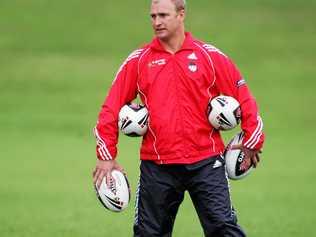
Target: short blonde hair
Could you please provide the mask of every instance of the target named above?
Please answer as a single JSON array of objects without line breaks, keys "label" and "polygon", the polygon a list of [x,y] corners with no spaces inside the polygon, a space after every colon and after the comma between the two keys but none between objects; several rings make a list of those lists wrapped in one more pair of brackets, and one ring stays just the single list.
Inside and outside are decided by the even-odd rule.
[{"label": "short blonde hair", "polygon": [[177,11],[184,10],[185,10],[186,1],[184,0],[171,0],[175,5]]},{"label": "short blonde hair", "polygon": [[[171,1],[175,6],[176,11],[185,10],[186,1],[184,0],[171,0]],[[160,1],[158,0],[152,0],[152,3],[157,3]]]}]

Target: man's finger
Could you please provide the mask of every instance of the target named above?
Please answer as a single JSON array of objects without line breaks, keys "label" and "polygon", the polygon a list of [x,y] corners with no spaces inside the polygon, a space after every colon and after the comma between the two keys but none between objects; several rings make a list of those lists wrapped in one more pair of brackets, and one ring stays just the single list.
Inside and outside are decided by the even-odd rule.
[{"label": "man's finger", "polygon": [[121,172],[126,176],[127,176],[127,174],[125,170],[123,168],[119,167],[120,168],[116,168],[117,170]]},{"label": "man's finger", "polygon": [[255,169],[257,167],[257,163],[258,163],[256,155],[253,155],[251,158],[253,166]]},{"label": "man's finger", "polygon": [[245,158],[241,164],[241,167],[240,167],[242,171],[246,170],[247,168],[251,166],[251,162],[250,158]]},{"label": "man's finger", "polygon": [[231,150],[242,149],[243,145],[241,144],[235,144],[237,145],[233,145],[229,146],[230,151]]},{"label": "man's finger", "polygon": [[127,177],[128,176],[126,171],[125,171],[123,168],[121,172]]},{"label": "man's finger", "polygon": [[93,173],[93,182],[95,185],[98,178],[99,174],[101,171],[101,170],[96,168],[94,172]]},{"label": "man's finger", "polygon": [[92,173],[93,178],[94,177],[97,171],[97,168],[95,168]]},{"label": "man's finger", "polygon": [[120,166],[118,165],[114,168],[118,170],[127,176],[127,175],[126,171]]},{"label": "man's finger", "polygon": [[111,186],[111,182],[114,182],[114,180],[111,174],[111,172],[107,172],[106,175],[106,183],[109,188]]},{"label": "man's finger", "polygon": [[104,170],[100,170],[100,172],[98,174],[95,185],[96,185],[98,189],[100,188],[102,181],[105,176],[105,171]]}]

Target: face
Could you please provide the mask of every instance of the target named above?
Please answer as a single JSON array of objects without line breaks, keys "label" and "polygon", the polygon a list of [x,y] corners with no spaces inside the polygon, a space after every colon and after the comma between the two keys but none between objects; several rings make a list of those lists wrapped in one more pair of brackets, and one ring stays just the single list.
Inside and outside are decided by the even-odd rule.
[{"label": "face", "polygon": [[155,34],[160,40],[167,41],[173,37],[180,33],[183,28],[184,20],[184,10],[177,11],[174,3],[170,0],[152,0],[151,11],[150,13],[152,26]]}]

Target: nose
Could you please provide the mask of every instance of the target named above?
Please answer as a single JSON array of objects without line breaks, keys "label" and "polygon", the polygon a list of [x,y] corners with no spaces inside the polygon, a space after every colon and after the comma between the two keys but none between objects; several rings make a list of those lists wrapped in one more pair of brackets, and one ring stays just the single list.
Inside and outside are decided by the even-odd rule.
[{"label": "nose", "polygon": [[153,25],[156,26],[156,27],[161,25],[161,21],[160,16],[159,18],[158,16],[154,18],[153,21]]}]

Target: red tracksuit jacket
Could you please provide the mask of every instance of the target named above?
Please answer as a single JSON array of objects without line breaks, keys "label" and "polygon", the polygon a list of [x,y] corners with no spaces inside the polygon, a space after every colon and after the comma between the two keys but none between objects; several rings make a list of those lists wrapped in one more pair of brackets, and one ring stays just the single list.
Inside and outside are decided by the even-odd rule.
[{"label": "red tracksuit jacket", "polygon": [[131,53],[119,69],[103,105],[94,131],[97,141],[97,157],[102,160],[115,159],[117,154],[118,130],[118,114],[121,107],[128,102],[132,101],[139,94],[142,101],[146,106],[149,112],[149,129],[143,138],[140,154],[141,160],[152,160],[160,164],[167,164],[176,163],[189,164],[223,153],[224,145],[219,132],[209,124],[206,113],[208,103],[212,98],[221,94],[232,96],[238,100],[241,106],[242,114],[241,127],[245,134],[243,143],[246,147],[258,149],[262,147],[264,136],[262,130],[263,124],[258,112],[255,100],[238,70],[229,58],[212,45],[206,44],[193,38],[190,33],[186,33],[186,37],[182,47],[177,53],[171,54],[164,50],[157,38],[144,47]]}]

